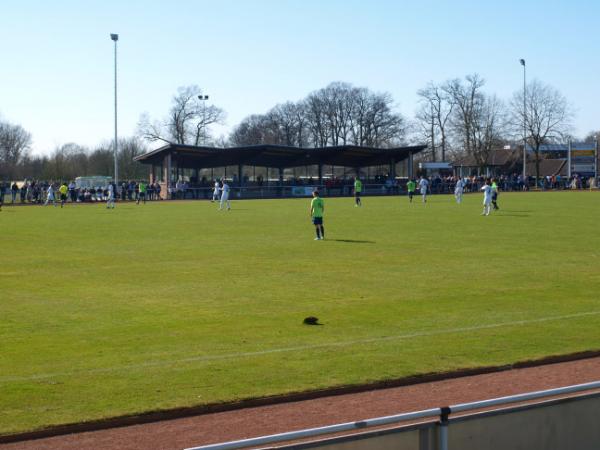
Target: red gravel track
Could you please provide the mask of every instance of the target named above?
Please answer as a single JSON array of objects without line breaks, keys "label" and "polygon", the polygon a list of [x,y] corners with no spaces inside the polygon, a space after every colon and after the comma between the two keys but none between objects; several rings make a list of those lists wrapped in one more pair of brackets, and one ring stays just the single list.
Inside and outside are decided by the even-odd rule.
[{"label": "red gravel track", "polygon": [[33,450],[140,449],[151,450],[182,449],[187,447],[252,437],[364,419],[504,396],[600,380],[600,357],[505,371],[352,394],[340,395],[274,405],[248,408],[231,411],[104,430],[67,435],[0,445],[1,450]]}]

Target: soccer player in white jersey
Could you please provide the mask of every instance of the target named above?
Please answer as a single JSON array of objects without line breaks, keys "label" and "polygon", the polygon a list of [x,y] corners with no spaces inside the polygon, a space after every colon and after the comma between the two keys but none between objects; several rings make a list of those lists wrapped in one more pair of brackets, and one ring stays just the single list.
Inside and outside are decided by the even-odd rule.
[{"label": "soccer player in white jersey", "polygon": [[220,184],[218,180],[215,180],[213,193],[211,202],[218,201],[220,197],[219,194],[221,189]]},{"label": "soccer player in white jersey", "polygon": [[51,184],[48,186],[47,193],[47,197],[45,202],[44,204],[46,207],[51,200],[53,204],[56,207],[55,195],[53,186]]},{"label": "soccer player in white jersey", "polygon": [[423,176],[422,175],[419,181],[419,187],[422,198],[423,203],[427,202],[426,201],[426,197],[429,183],[427,179]]},{"label": "soccer player in white jersey", "polygon": [[111,182],[108,186],[108,197],[106,205],[107,210],[108,209],[110,208],[114,209],[115,207],[115,194],[114,187],[112,183]]},{"label": "soccer player in white jersey", "polygon": [[484,192],[484,196],[483,205],[484,207],[481,215],[489,216],[491,210],[492,194],[492,190],[489,179],[486,179],[484,186],[480,189]]},{"label": "soccer player in white jersey", "polygon": [[456,201],[459,205],[462,201],[463,193],[464,193],[465,181],[461,178],[460,177],[456,183],[454,195],[455,195]]},{"label": "soccer player in white jersey", "polygon": [[232,209],[231,208],[230,202],[229,200],[230,188],[226,181],[224,180],[222,181],[221,194],[220,205],[219,210],[222,210],[225,203],[226,203],[227,209],[228,210]]}]

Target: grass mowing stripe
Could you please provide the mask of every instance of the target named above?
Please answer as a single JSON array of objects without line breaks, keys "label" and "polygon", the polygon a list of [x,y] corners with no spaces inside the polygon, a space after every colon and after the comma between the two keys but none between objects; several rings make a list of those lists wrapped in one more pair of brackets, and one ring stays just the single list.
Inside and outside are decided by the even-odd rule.
[{"label": "grass mowing stripe", "polygon": [[559,316],[551,316],[535,319],[515,321],[467,327],[463,327],[424,332],[420,332],[403,335],[389,336],[338,342],[280,348],[252,352],[193,357],[174,360],[151,361],[145,363],[76,371],[17,377],[0,377],[0,383],[4,383],[45,379],[83,374],[93,374],[115,372],[150,367],[158,367],[184,363],[206,362],[229,359],[246,358],[270,354],[318,349],[322,348],[343,347],[397,340],[401,340],[432,336],[476,331],[481,330],[530,324],[561,320],[565,320],[588,316],[600,315],[600,310]]}]

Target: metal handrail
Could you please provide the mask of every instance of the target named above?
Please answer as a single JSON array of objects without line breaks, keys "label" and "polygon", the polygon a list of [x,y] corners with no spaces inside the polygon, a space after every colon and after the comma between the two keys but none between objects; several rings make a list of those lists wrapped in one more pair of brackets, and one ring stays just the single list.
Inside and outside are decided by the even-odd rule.
[{"label": "metal handrail", "polygon": [[440,408],[433,408],[433,409],[382,417],[360,421],[339,424],[328,426],[307,429],[259,437],[197,447],[190,448],[185,450],[224,450],[237,449],[278,442],[295,440],[303,438],[359,429],[376,426],[386,425],[411,420],[439,416],[440,412]]},{"label": "metal handrail", "polygon": [[572,393],[579,392],[586,390],[600,389],[600,381],[593,382],[552,389],[548,390],[536,391],[528,393],[502,397],[498,398],[475,402],[466,403],[450,406],[451,413],[455,413],[485,408],[487,407],[532,400],[547,397]]},{"label": "metal handrail", "polygon": [[188,448],[187,450],[223,450],[238,449],[285,441],[291,441],[303,438],[320,436],[320,435],[366,428],[370,427],[393,424],[412,420],[439,416],[442,427],[439,444],[441,449],[447,449],[447,431],[448,417],[451,413],[455,413],[476,410],[488,407],[520,402],[596,389],[600,389],[600,381],[581,384],[503,397],[475,402],[465,403],[413,412],[333,425],[252,438]]}]

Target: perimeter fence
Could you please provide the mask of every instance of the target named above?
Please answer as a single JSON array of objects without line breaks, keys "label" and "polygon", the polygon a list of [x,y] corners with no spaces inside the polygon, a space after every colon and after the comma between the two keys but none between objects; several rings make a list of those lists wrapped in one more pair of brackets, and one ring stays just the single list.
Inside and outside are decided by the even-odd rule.
[{"label": "perimeter fence", "polygon": [[[312,441],[275,447],[280,449],[357,450],[502,450],[510,449],[547,450],[597,450],[600,446],[600,428],[598,424],[600,409],[600,381],[566,387],[437,408],[322,427],[191,448],[186,450],[227,450],[253,448],[272,449],[272,444],[308,439]],[[317,437],[346,432],[356,432],[353,434],[314,441]],[[390,429],[370,431],[364,430],[383,426],[395,426]]]}]

